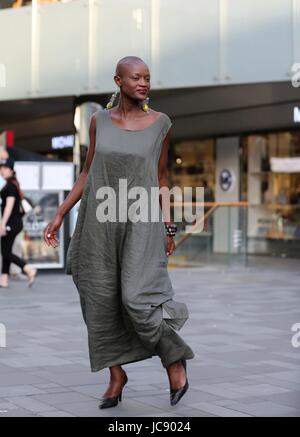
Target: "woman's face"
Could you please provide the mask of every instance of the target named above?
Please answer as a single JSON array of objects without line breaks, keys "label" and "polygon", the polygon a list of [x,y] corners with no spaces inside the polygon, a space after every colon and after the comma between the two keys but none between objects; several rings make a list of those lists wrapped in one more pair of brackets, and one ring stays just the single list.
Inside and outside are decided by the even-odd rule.
[{"label": "woman's face", "polygon": [[124,65],[122,71],[122,77],[118,76],[119,79],[116,79],[117,84],[122,87],[122,91],[131,98],[143,101],[147,96],[151,87],[150,82],[150,74],[147,65],[141,62],[135,62],[137,63],[128,64]]},{"label": "woman's face", "polygon": [[0,172],[1,176],[5,179],[7,179],[11,176],[13,172],[10,168],[3,165],[1,166],[0,167]]}]

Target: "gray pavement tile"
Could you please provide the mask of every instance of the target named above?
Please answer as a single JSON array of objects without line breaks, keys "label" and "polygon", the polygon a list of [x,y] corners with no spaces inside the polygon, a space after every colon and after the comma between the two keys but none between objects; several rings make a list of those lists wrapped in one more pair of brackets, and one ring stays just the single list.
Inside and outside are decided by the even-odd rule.
[{"label": "gray pavement tile", "polygon": [[6,411],[8,412],[1,412],[0,414],[0,418],[3,417],[36,417],[36,414],[27,410],[22,408],[18,408],[18,409],[11,410],[13,409]]},{"label": "gray pavement tile", "polygon": [[171,408],[173,408],[175,412],[176,411],[179,416],[184,417],[217,417],[217,415],[206,412],[196,408],[187,407],[186,405],[182,405],[181,400],[180,401],[180,402]]},{"label": "gray pavement tile", "polygon": [[173,413],[156,413],[152,414],[143,414],[143,417],[182,417],[182,415]]},{"label": "gray pavement tile", "polygon": [[300,412],[300,391],[296,391],[294,392],[290,391],[287,393],[277,393],[267,396],[262,396],[262,400],[266,401],[270,401],[283,405],[295,408]]},{"label": "gray pavement tile", "polygon": [[14,410],[19,408],[8,400],[4,399],[6,398],[1,398],[0,403],[0,411],[5,410]]},{"label": "gray pavement tile", "polygon": [[79,417],[121,417],[132,416],[137,417],[142,416],[145,414],[161,414],[165,412],[169,412],[168,410],[162,411],[161,409],[150,406],[145,407],[145,405],[139,403],[131,399],[126,399],[126,402],[122,400],[116,407],[101,410],[98,408],[99,402],[96,400],[85,402],[78,402],[70,404],[60,404],[59,406],[63,411],[67,411]]},{"label": "gray pavement tile", "polygon": [[267,373],[266,375],[279,380],[288,381],[298,383],[300,383],[300,371],[283,371],[279,372]]},{"label": "gray pavement tile", "polygon": [[63,403],[83,402],[90,401],[90,397],[87,396],[77,392],[67,392],[63,393],[55,393],[51,394],[35,395],[30,397],[35,400],[52,406],[59,405]]},{"label": "gray pavement tile", "polygon": [[207,365],[199,367],[189,366],[187,362],[187,371],[191,377],[195,380],[201,380],[209,378],[220,377],[235,377],[239,375],[244,373],[244,370],[240,368],[238,369],[219,366],[213,365]]},{"label": "gray pavement tile", "polygon": [[37,384],[34,384],[34,385],[36,388],[45,389],[57,388],[61,388],[62,387],[57,384],[53,383],[41,383]]},{"label": "gray pavement tile", "polygon": [[46,356],[53,353],[53,349],[51,348],[40,345],[34,345],[26,343],[25,345],[20,346],[10,347],[10,349],[13,353],[20,354],[28,355],[33,354],[46,355]]},{"label": "gray pavement tile", "polygon": [[106,416],[110,417],[132,415],[133,411],[140,416],[189,416],[220,416],[243,415],[258,416],[263,414],[291,416],[299,414],[298,402],[300,390],[299,353],[291,344],[291,325],[300,320],[299,269],[289,268],[287,276],[284,270],[270,267],[247,269],[218,269],[204,266],[196,269],[170,269],[177,299],[187,302],[191,316],[180,332],[195,352],[195,358],[186,362],[190,386],[189,390],[176,406],[169,406],[169,385],[167,375],[161,364],[159,357],[125,365],[130,383],[125,389],[122,403],[108,411],[98,409],[99,397],[107,387],[109,376],[109,369],[94,373],[90,371],[86,329],[81,314],[78,297],[71,278],[64,274],[51,274],[51,293],[49,293],[49,275],[41,272],[39,279],[39,287],[31,294],[24,295],[23,284],[14,282],[10,294],[0,293],[1,322],[7,324],[9,345],[0,356],[0,405],[7,406],[7,413],[0,414],[32,416]]},{"label": "gray pavement tile", "polygon": [[[67,388],[71,391],[81,393],[92,398],[94,398],[99,399],[104,392],[106,391],[108,385],[107,383],[105,384],[96,384],[70,386]],[[133,390],[126,386],[125,385],[124,392],[122,393],[127,393],[133,391]]]},{"label": "gray pavement tile", "polygon": [[[86,360],[86,367],[82,364],[76,363],[75,365],[72,361],[72,364],[57,365],[49,366],[43,366],[43,371],[49,372],[52,373],[59,373],[57,374],[64,373],[75,373],[77,374],[81,372],[82,373],[89,373],[90,371],[90,366],[88,362],[88,360]],[[53,351],[54,354],[57,351]]]},{"label": "gray pavement tile", "polygon": [[52,388],[44,389],[44,393],[50,394],[61,393],[69,393],[73,391],[68,387],[59,386],[55,388]]},{"label": "gray pavement tile", "polygon": [[3,375],[7,373],[11,373],[12,371],[11,367],[3,364],[0,364],[0,375]]},{"label": "gray pavement tile", "polygon": [[37,413],[37,417],[76,417],[76,416],[70,413],[62,411],[57,410],[53,409],[55,410],[46,411],[42,412],[38,414]]},{"label": "gray pavement tile", "polygon": [[[149,406],[150,407],[155,407],[160,409],[164,411],[166,411],[170,410],[169,393],[165,393],[167,394],[165,396],[161,395],[156,395],[138,396],[138,395],[130,397],[126,396],[126,400],[129,399],[134,402],[138,402],[141,406],[144,405],[145,409],[146,412]],[[124,394],[124,403],[125,401],[125,392]]]},{"label": "gray pavement tile", "polygon": [[18,396],[37,395],[45,393],[41,390],[29,385],[20,385],[18,386],[10,386],[0,387],[0,398],[3,397],[7,398],[12,397]]},{"label": "gray pavement tile", "polygon": [[199,402],[201,403],[196,403],[189,405],[192,407],[201,410],[201,411],[213,414],[219,417],[248,417],[252,415],[250,414],[242,413],[233,409],[229,408],[227,408],[207,402]]},{"label": "gray pavement tile", "polygon": [[194,388],[204,392],[212,394],[217,396],[220,398],[233,399],[237,399],[243,397],[245,397],[245,394],[241,393],[231,390],[226,387],[219,386],[219,384],[210,384],[212,385],[205,384],[201,384],[199,385],[195,385]]},{"label": "gray pavement tile", "polygon": [[290,362],[294,362],[294,360],[299,361],[300,359],[300,353],[299,355],[298,351],[292,352],[293,351],[286,353],[288,352],[276,352],[275,350],[274,355],[278,355],[280,357],[290,358]]},{"label": "gray pavement tile", "polygon": [[34,356],[28,357],[25,356],[18,359],[14,358],[1,358],[0,361],[4,364],[8,365],[13,368],[23,368],[29,366],[36,365],[40,366],[52,364],[52,365],[65,364],[70,364],[70,361],[65,360],[51,356],[38,356],[32,355]]},{"label": "gray pavement tile", "polygon": [[37,375],[32,375],[22,371],[12,371],[8,373],[0,374],[0,388],[3,387],[7,386],[28,385],[35,385],[41,383],[43,383],[43,379],[38,377]]},{"label": "gray pavement tile", "polygon": [[236,401],[232,399],[228,399],[216,400],[211,401],[211,403],[221,406],[228,407],[229,409],[232,405],[234,407],[237,403],[242,404],[251,404],[259,402],[263,401],[262,400],[262,398],[250,396],[248,397],[246,397],[240,398]]},{"label": "gray pavement tile", "polygon": [[237,386],[232,387],[231,390],[245,395],[254,396],[266,395],[270,394],[283,393],[291,393],[291,390],[280,387],[273,386],[269,384],[256,384],[258,385]]},{"label": "gray pavement tile", "polygon": [[274,360],[268,360],[262,361],[262,364],[269,364],[273,366],[276,366],[280,368],[290,369],[295,370],[299,370],[299,363],[295,364],[290,363],[285,360],[286,361],[280,360],[276,360],[272,359]]},{"label": "gray pavement tile", "polygon": [[55,409],[49,406],[49,405],[44,403],[37,400],[32,396],[20,396],[16,397],[11,397],[9,401],[19,407],[21,407],[29,411],[33,412],[37,412],[50,411],[51,409]]},{"label": "gray pavement tile", "polygon": [[165,389],[157,391],[149,390],[150,391],[139,392],[135,390],[131,389],[130,390],[128,386],[126,393],[126,395],[128,398],[135,399],[138,397],[151,397],[164,396],[164,393],[169,393],[169,390]]},{"label": "gray pavement tile", "polygon": [[143,394],[143,392],[152,392],[153,394],[157,393],[157,394],[161,393],[161,389],[160,391],[157,387],[153,387],[153,386],[149,384],[150,385],[141,385],[135,384],[133,388],[132,386],[132,390],[135,392],[139,392],[135,394]]},{"label": "gray pavement tile", "polygon": [[85,371],[66,373],[61,373],[45,371],[40,371],[35,374],[41,377],[47,382],[52,382],[58,385],[67,387],[74,385],[83,385],[92,384],[94,385],[100,383],[104,378],[103,374],[97,373],[93,373],[89,371]]},{"label": "gray pavement tile", "polygon": [[[220,397],[210,393],[203,392],[196,390],[191,390],[189,389],[184,395],[181,399],[179,404],[183,408],[187,408],[187,405],[189,405],[193,402],[210,402],[214,403],[216,400],[220,400]],[[155,406],[159,406],[164,409],[165,407],[170,408],[169,403],[170,393],[169,395],[169,390],[165,390],[165,394],[154,395],[150,393],[143,396],[139,396],[138,398],[136,394],[134,397],[131,393],[127,396],[135,400],[139,400],[141,402]]]},{"label": "gray pavement tile", "polygon": [[181,404],[189,404],[192,402],[209,402],[214,401],[220,399],[220,396],[212,393],[199,390],[191,389],[189,389],[185,394],[180,401]]},{"label": "gray pavement tile", "polygon": [[258,374],[260,375],[250,375],[243,377],[245,378],[254,381],[260,382],[267,383],[273,386],[280,387],[292,390],[300,390],[300,383],[296,383],[294,382],[281,380],[274,378],[273,378],[268,375],[262,374]]},{"label": "gray pavement tile", "polygon": [[241,412],[258,417],[272,417],[290,415],[298,414],[300,413],[299,409],[283,405],[270,401],[266,401],[256,402],[252,404],[239,403],[238,401],[231,403],[230,407]]}]

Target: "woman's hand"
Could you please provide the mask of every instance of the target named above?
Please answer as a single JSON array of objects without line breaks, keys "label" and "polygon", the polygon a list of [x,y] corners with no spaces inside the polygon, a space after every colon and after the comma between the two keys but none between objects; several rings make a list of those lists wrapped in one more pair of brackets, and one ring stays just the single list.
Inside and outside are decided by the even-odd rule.
[{"label": "woman's hand", "polygon": [[59,245],[59,241],[57,239],[57,233],[61,225],[63,220],[63,216],[58,212],[57,212],[53,220],[45,227],[44,232],[44,239],[48,246],[51,245],[52,247],[56,247]]},{"label": "woman's hand", "polygon": [[7,234],[6,227],[1,221],[0,224],[0,235],[1,237],[6,235]]},{"label": "woman's hand", "polygon": [[175,243],[172,236],[166,236],[167,240],[167,246],[166,255],[168,256],[172,255],[172,254],[175,249]]}]

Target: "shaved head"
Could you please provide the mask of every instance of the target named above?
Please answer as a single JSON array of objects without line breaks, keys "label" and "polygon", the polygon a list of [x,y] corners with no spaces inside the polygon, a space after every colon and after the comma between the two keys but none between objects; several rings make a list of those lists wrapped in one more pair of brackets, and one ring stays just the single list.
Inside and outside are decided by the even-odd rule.
[{"label": "shaved head", "polygon": [[147,64],[140,58],[136,56],[127,56],[120,59],[117,64],[115,72],[115,75],[122,77],[123,74],[127,71],[135,64],[144,64],[147,68]]}]

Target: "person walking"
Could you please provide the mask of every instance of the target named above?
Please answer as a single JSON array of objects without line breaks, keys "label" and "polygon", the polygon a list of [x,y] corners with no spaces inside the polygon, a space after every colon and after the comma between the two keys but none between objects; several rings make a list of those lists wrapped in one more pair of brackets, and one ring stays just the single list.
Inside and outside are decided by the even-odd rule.
[{"label": "person walking", "polygon": [[[186,304],[173,299],[174,291],[167,270],[168,257],[175,248],[173,237],[177,229],[175,224],[168,221],[136,220],[137,210],[143,216],[149,204],[143,200],[136,209],[137,201],[123,191],[124,186],[133,193],[150,194],[152,187],[168,186],[167,162],[171,122],[169,116],[149,108],[150,73],[147,65],[142,59],[134,56],[126,56],[117,63],[114,79],[119,91],[114,93],[105,109],[100,109],[92,115],[89,128],[90,142],[83,169],[68,196],[58,208],[54,219],[45,227],[44,236],[46,244],[56,247],[59,243],[57,234],[64,217],[77,201],[81,200],[75,228],[67,251],[66,264],[66,273],[71,275],[79,293],[82,314],[87,327],[91,371],[95,372],[110,367],[110,384],[101,398],[100,408],[109,408],[117,405],[122,396],[122,389],[129,379],[122,365],[158,356],[167,372],[170,385],[170,403],[175,406],[189,387],[186,371],[186,360],[194,358],[194,352],[176,332],[183,326],[189,315]],[[111,220],[105,221],[107,209]],[[109,198],[101,204],[98,199]],[[116,220],[116,208],[120,212]],[[131,219],[123,218],[123,213]],[[115,100],[119,93],[117,105]]]},{"label": "person walking", "polygon": [[29,266],[26,261],[12,252],[12,248],[16,237],[23,229],[23,222],[22,218],[21,205],[20,205],[23,194],[20,188],[14,169],[14,159],[10,157],[0,162],[0,172],[2,177],[6,180],[6,184],[2,188],[0,193],[1,197],[1,211],[0,230],[1,242],[2,264],[2,273],[0,279],[0,287],[7,288],[8,284],[9,273],[11,262],[19,266],[24,274],[28,277],[28,286],[31,287],[35,279],[37,273],[37,269],[34,269]]}]

